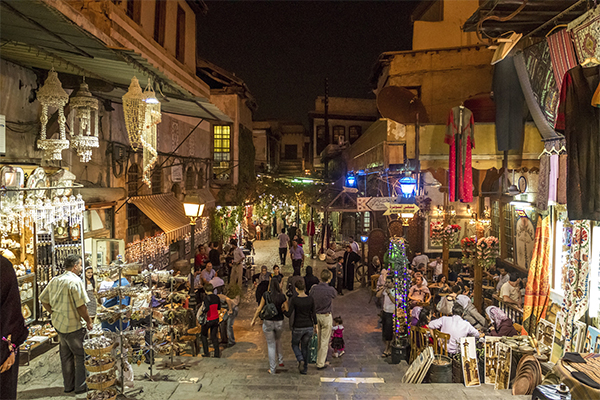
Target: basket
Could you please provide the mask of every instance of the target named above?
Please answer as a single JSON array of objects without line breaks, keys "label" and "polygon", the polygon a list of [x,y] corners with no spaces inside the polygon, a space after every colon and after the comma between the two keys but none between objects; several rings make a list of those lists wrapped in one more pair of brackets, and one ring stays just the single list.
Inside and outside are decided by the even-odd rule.
[{"label": "basket", "polygon": [[115,365],[116,361],[117,360],[113,360],[113,361],[107,364],[99,366],[90,366],[86,361],[85,366],[85,368],[90,372],[102,372],[106,371],[110,369]]},{"label": "basket", "polygon": [[114,346],[114,343],[111,345],[101,349],[90,349],[84,348],[84,350],[88,355],[98,357],[110,352]]},{"label": "basket", "polygon": [[111,380],[103,382],[95,383],[91,383],[86,380],[88,388],[91,389],[99,390],[101,391],[113,386],[116,381],[116,379],[111,379]]},{"label": "basket", "polygon": [[[107,399],[105,400],[116,400],[117,395],[118,397],[118,392],[113,388],[109,388],[108,391],[113,395]],[[95,392],[88,392],[87,397],[88,400],[91,399]]]}]

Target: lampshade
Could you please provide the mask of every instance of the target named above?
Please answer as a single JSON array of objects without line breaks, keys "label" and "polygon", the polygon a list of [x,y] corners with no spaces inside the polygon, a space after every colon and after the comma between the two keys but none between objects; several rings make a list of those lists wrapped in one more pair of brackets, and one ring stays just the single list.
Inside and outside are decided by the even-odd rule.
[{"label": "lampshade", "polygon": [[141,144],[141,138],[145,123],[146,115],[146,105],[145,96],[139,84],[138,79],[134,76],[131,81],[128,91],[122,98],[123,102],[123,108],[125,123],[131,146],[135,151]]},{"label": "lampshade", "polygon": [[351,172],[347,174],[344,187],[345,186],[346,187],[352,188],[356,188],[357,186],[357,181],[355,176],[353,172]]},{"label": "lampshade", "polygon": [[[42,107],[40,120],[41,124],[40,134],[40,138],[37,142],[38,147],[44,151],[44,159],[49,160],[62,160],[62,150],[69,148],[69,142],[66,138],[66,119],[64,115],[64,108],[70,98],[64,90],[56,72],[51,69],[44,84],[37,92],[37,98]],[[48,120],[48,107],[53,107],[58,109],[59,138],[55,139],[46,139],[46,132]]]},{"label": "lampshade", "polygon": [[186,196],[183,203],[184,207],[184,211],[186,216],[194,219],[200,217],[202,214],[205,206],[200,200],[197,196]]},{"label": "lampshade", "polygon": [[91,160],[92,152],[92,148],[99,148],[98,131],[98,100],[94,98],[89,90],[88,86],[84,81],[76,93],[71,97],[70,104],[71,109],[70,118],[70,124],[72,140],[71,141],[71,147],[75,149],[82,162],[87,162]]},{"label": "lampshade", "polygon": [[161,105],[156,96],[150,82],[149,82],[143,94],[144,95],[145,109],[145,120],[143,130],[140,139],[143,149],[143,166],[142,181],[151,187],[151,172],[158,158],[157,149],[157,124],[161,122]]},{"label": "lampshade", "polygon": [[400,189],[402,193],[402,196],[406,198],[413,197],[415,196],[416,188],[416,181],[413,177],[407,176],[405,176],[400,179],[399,180]]}]

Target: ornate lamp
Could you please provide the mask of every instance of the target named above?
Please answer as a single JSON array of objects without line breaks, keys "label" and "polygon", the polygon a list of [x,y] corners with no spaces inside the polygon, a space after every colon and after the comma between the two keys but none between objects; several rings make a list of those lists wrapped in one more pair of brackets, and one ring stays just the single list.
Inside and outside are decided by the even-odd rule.
[{"label": "ornate lamp", "polygon": [[141,144],[141,138],[144,128],[146,116],[146,107],[145,96],[139,84],[138,79],[134,76],[131,81],[128,91],[122,98],[125,123],[131,145],[134,150],[137,150]]},{"label": "ornate lamp", "polygon": [[82,162],[87,162],[91,160],[92,152],[92,148],[99,148],[98,133],[98,100],[92,96],[87,85],[84,80],[77,92],[71,97],[70,102],[71,111],[69,120],[70,122],[72,141],[71,139],[71,147],[75,149]]},{"label": "ornate lamp", "polygon": [[151,187],[151,171],[157,160],[157,124],[161,122],[161,105],[157,98],[153,89],[149,81],[149,83],[144,92],[145,112],[144,128],[142,133],[141,140],[143,147],[143,166],[142,181]]},{"label": "ornate lamp", "polygon": [[[62,150],[69,148],[69,142],[66,138],[66,119],[64,115],[64,107],[70,99],[64,90],[56,72],[51,69],[43,86],[38,90],[37,97],[42,106],[40,138],[37,142],[39,148],[44,151],[44,158],[48,160],[62,160]],[[59,139],[46,139],[46,133],[48,118],[48,107],[54,107],[58,109]]]}]

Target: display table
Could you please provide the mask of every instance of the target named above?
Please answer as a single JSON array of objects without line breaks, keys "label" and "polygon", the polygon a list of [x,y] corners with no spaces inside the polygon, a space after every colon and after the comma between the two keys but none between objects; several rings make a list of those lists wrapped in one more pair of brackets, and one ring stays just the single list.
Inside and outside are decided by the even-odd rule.
[{"label": "display table", "polygon": [[574,377],[571,373],[565,366],[561,359],[546,376],[541,385],[556,385],[562,382],[569,386],[571,394],[573,399],[586,400],[595,400],[600,399],[600,390],[596,389],[584,384]]}]

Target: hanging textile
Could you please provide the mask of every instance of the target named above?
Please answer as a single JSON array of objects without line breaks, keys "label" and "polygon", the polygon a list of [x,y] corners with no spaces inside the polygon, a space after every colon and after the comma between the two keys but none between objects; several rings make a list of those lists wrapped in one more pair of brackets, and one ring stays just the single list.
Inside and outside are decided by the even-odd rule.
[{"label": "hanging textile", "polygon": [[592,92],[598,87],[600,79],[600,66],[588,68],[577,66],[566,73],[561,91],[559,111],[557,118],[557,129],[564,131],[567,153],[567,207],[569,220],[582,220],[586,219],[600,221],[600,157],[598,157],[598,148],[600,148],[600,108],[591,107]]},{"label": "hanging textile", "polygon": [[561,318],[557,321],[560,325],[564,341],[564,352],[571,352],[571,343],[573,338],[574,322],[579,320],[585,313],[588,307],[589,297],[589,259],[591,254],[590,235],[590,221],[573,221],[573,231],[571,247],[567,262],[563,267],[564,285],[564,298],[561,311]]},{"label": "hanging textile", "polygon": [[553,70],[557,88],[562,87],[562,81],[566,72],[577,65],[577,61],[570,33],[565,28],[553,34],[547,38]]},{"label": "hanging textile", "polygon": [[[559,167],[557,189],[557,198],[556,200],[558,204],[566,204],[567,200],[567,154],[562,150],[559,155]],[[566,140],[562,139],[557,146],[560,151],[565,145],[565,141]]]},{"label": "hanging textile", "polygon": [[534,334],[538,323],[541,318],[545,318],[546,311],[549,301],[550,251],[552,236],[551,238],[550,231],[551,218],[548,216],[543,219],[538,217],[532,260],[529,268],[523,310],[523,322],[522,335]]},{"label": "hanging textile", "polygon": [[523,142],[524,128],[524,124],[527,113],[527,109],[524,96],[515,66],[514,57],[508,56],[494,66],[494,72],[492,85],[492,89],[494,93],[494,101],[496,105],[496,134],[498,151],[521,150]]},{"label": "hanging textile", "polygon": [[[543,211],[547,210],[548,207],[549,191],[550,159],[550,156],[545,153],[540,156],[540,169],[538,179],[538,187],[536,199],[536,204],[537,208]],[[544,146],[547,151],[551,149],[550,142],[545,142]]]},{"label": "hanging textile", "polygon": [[580,63],[583,63],[586,59],[594,57],[600,59],[600,8],[596,8],[589,11],[569,24],[567,28],[571,33],[573,40],[576,53]]},{"label": "hanging textile", "polygon": [[464,106],[459,106],[451,109],[448,119],[446,134],[444,141],[450,146],[449,167],[449,199],[451,202],[458,201],[469,203],[473,201],[472,157],[472,148],[475,146],[474,141],[474,121],[472,112]]}]

